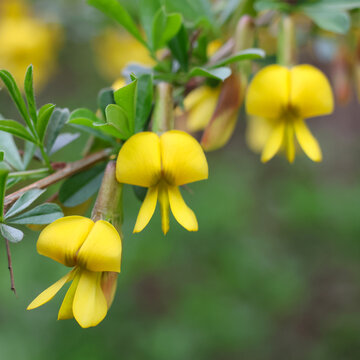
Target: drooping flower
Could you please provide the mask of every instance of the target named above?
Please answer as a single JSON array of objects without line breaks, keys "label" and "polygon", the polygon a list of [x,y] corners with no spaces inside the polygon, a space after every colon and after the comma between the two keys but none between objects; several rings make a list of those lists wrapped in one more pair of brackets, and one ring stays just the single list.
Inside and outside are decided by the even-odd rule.
[{"label": "drooping flower", "polygon": [[310,65],[298,65],[289,69],[279,65],[270,65],[258,72],[249,86],[246,98],[246,109],[248,114],[263,118],[271,128],[271,130],[262,150],[261,160],[266,163],[283,147],[289,162],[293,162],[295,155],[295,148],[294,135],[307,156],[312,160],[317,162],[322,160],[322,155],[320,147],[317,141],[313,136],[305,123],[306,118],[329,114],[333,111],[333,97],[330,85],[324,74],[316,68]]},{"label": "drooping flower", "polygon": [[28,310],[36,308],[51,300],[56,294],[67,282],[72,281],[63,301],[58,314],[58,320],[74,318],[84,328],[95,326],[103,320],[113,300],[115,292],[117,275],[120,271],[121,254],[122,248],[120,236],[112,224],[106,221],[100,220],[94,222],[88,218],[80,216],[68,216],[57,220],[48,226],[41,232],[37,244],[37,250],[40,254],[48,257],[68,267],[74,267],[71,271],[44,291],[28,306]]},{"label": "drooping flower", "polygon": [[208,165],[203,151],[199,143],[190,135],[182,131],[174,130],[163,133],[160,137],[153,132],[144,132],[136,134],[126,141],[119,153],[116,169],[116,177],[119,182],[148,188],[146,196],[140,209],[133,232],[139,232],[143,230],[150,220],[156,208],[157,200],[159,200],[162,219],[162,229],[165,235],[169,228],[169,207],[176,220],[185,228],[190,231],[198,231],[198,225],[195,213],[185,204],[178,186],[208,178]]}]

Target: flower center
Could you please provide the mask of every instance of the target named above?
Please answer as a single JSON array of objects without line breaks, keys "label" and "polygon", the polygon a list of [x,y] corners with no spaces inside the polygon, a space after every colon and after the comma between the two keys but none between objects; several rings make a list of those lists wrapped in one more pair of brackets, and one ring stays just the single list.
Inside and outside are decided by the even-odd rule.
[{"label": "flower center", "polygon": [[281,121],[288,123],[291,123],[295,121],[295,120],[299,118],[300,114],[299,109],[294,106],[290,104],[283,109],[283,110],[280,116]]}]

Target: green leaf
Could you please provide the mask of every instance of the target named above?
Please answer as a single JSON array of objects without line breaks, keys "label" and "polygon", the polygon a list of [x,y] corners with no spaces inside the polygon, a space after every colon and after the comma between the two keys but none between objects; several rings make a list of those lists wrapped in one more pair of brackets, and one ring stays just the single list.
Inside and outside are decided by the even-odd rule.
[{"label": "green leaf", "polygon": [[350,27],[350,19],[349,15],[345,12],[339,11],[333,10],[335,11],[330,11],[326,8],[315,10],[310,7],[303,11],[306,15],[314,21],[316,25],[325,30],[331,31],[337,33],[343,34],[347,33]]},{"label": "green leaf", "polygon": [[22,231],[15,228],[11,226],[4,224],[0,224],[0,231],[3,237],[9,241],[13,243],[17,243],[21,241],[23,239],[24,235],[24,234]]},{"label": "green leaf", "polygon": [[145,32],[148,42],[150,42],[151,41],[152,31],[153,20],[155,15],[160,7],[161,7],[161,1],[159,0],[139,0],[139,15],[141,22],[141,24]]},{"label": "green leaf", "polygon": [[74,118],[76,119],[69,120],[68,123],[81,130],[83,130],[94,136],[95,136],[102,140],[111,143],[115,142],[114,141],[111,137],[107,136],[110,135],[117,138],[119,135],[116,129],[111,126],[112,125],[99,123],[100,124],[94,124],[91,120],[84,118]]},{"label": "green leaf", "polygon": [[7,212],[5,215],[5,219],[8,219],[12,217],[21,212],[27,208],[43,194],[46,190],[47,189],[40,189],[36,188],[28,191],[21,195],[21,196],[12,206]]},{"label": "green leaf", "polygon": [[8,220],[9,223],[14,224],[48,224],[64,216],[64,215],[61,209],[57,204],[49,203],[44,203],[30,210]]},{"label": "green leaf", "polygon": [[194,25],[196,25],[200,23],[204,24],[208,28],[213,28],[216,22],[212,10],[212,6],[209,0],[163,0],[165,7],[168,12],[176,12],[181,13],[186,20]]},{"label": "green leaf", "polygon": [[114,96],[114,92],[112,88],[105,88],[101,90],[100,89],[97,100],[99,109],[102,111],[104,118],[105,116],[105,111],[106,107],[110,104],[115,104]]},{"label": "green leaf", "polygon": [[172,14],[165,14],[164,8],[160,8],[156,14],[153,20],[152,29],[152,39],[151,37],[152,50],[155,51],[165,46],[167,42],[171,40],[179,31],[182,23],[182,18],[181,14],[176,13]]},{"label": "green leaf", "polygon": [[55,108],[55,104],[47,104],[43,106],[39,109],[38,116],[38,120],[36,126],[36,127],[40,142],[42,143],[44,140],[45,135],[48,124],[51,116]]},{"label": "green leaf", "polygon": [[59,191],[59,199],[61,203],[68,207],[72,207],[80,204],[84,202],[97,192],[101,184],[104,172],[105,166],[104,164],[100,164],[86,171],[77,174],[67,179],[62,185]]},{"label": "green leaf", "polygon": [[214,68],[231,64],[232,63],[247,60],[260,59],[265,57],[265,51],[261,49],[254,48],[250,48],[239,52],[231,56],[226,58],[211,66],[211,68]]},{"label": "green leaf", "polygon": [[137,79],[129,84],[121,88],[114,92],[115,103],[120,106],[125,113],[128,119],[129,129],[131,133],[134,133],[135,111],[135,103],[136,95]]},{"label": "green leaf", "polygon": [[172,54],[179,63],[181,68],[186,72],[187,72],[188,68],[188,62],[189,58],[188,54],[190,43],[189,45],[189,40],[187,32],[184,26],[185,25],[181,25],[180,29],[176,36],[171,39],[168,45],[170,49]]},{"label": "green leaf", "polygon": [[25,141],[25,145],[23,159],[23,170],[25,170],[27,168],[35,153],[37,148],[37,145],[31,142]]},{"label": "green leaf", "polygon": [[131,34],[139,41],[146,46],[146,44],[139,31],[135,23],[124,7],[116,0],[88,0],[89,4],[101,11],[110,18],[114,19],[116,21],[121,25]]},{"label": "green leaf", "polygon": [[12,120],[0,120],[0,129],[1,131],[5,131],[23,139],[36,143],[36,141],[23,125],[22,125],[16,121]]},{"label": "green leaf", "polygon": [[61,133],[56,139],[52,148],[50,152],[49,151],[49,155],[51,155],[56,152],[60,150],[74,141],[80,137],[80,133]]},{"label": "green leaf", "polygon": [[0,151],[3,151],[5,155],[5,161],[11,165],[14,169],[19,170],[23,170],[23,164],[16,145],[14,141],[13,136],[7,132],[1,131],[0,132]]},{"label": "green leaf", "polygon": [[33,129],[33,125],[29,117],[26,105],[24,100],[21,95],[20,91],[11,73],[5,70],[0,70],[0,78],[2,79],[8,90],[10,95],[19,111],[21,115],[30,129]]},{"label": "green leaf", "polygon": [[292,5],[281,0],[259,0],[255,2],[254,7],[257,11],[272,10],[277,10],[283,12],[290,12],[293,6],[295,5]]},{"label": "green leaf", "polygon": [[135,123],[135,132],[144,131],[146,126],[147,126],[152,106],[153,94],[153,82],[152,75],[148,74],[142,74],[138,79],[136,93],[136,100]]},{"label": "green leaf", "polygon": [[28,106],[30,116],[34,124],[38,123],[37,122],[37,112],[35,99],[33,87],[33,67],[31,64],[27,69],[25,76],[24,86],[26,98]]},{"label": "green leaf", "polygon": [[3,221],[4,202],[6,187],[6,183],[9,171],[5,166],[0,166],[0,221]]},{"label": "green leaf", "polygon": [[201,67],[194,67],[190,72],[189,76],[191,77],[200,76],[219,80],[223,81],[231,75],[231,69],[227,67],[220,67],[213,69],[199,68]]},{"label": "green leaf", "polygon": [[129,138],[129,137],[134,133],[130,132],[129,125],[129,121],[124,111],[119,105],[113,104],[109,104],[106,109],[105,111],[106,115],[106,121],[111,125],[115,127],[121,134],[121,135],[120,139],[125,140]]},{"label": "green leaf", "polygon": [[73,111],[70,116],[68,123],[81,126],[86,127],[89,132],[105,141],[110,142],[114,142],[114,140],[107,135],[118,138],[122,136],[120,132],[111,125],[104,122],[95,115],[91,110],[85,108],[81,108]]},{"label": "green leaf", "polygon": [[69,117],[70,113],[68,109],[66,108],[60,109],[62,108],[55,108],[50,118],[46,135],[46,142],[45,140],[47,154],[48,153],[50,153],[55,142],[55,141],[59,134],[61,130],[67,121]]},{"label": "green leaf", "polygon": [[340,0],[342,1],[336,0],[317,0],[317,1],[311,4],[309,3],[305,3],[305,5],[301,6],[302,9],[306,8],[310,10],[313,9],[314,11],[317,10],[329,10],[333,11],[334,10],[338,11],[338,10],[342,11],[346,10],[359,9],[360,7],[360,0]]},{"label": "green leaf", "polygon": [[5,153],[2,151],[0,151],[0,161],[1,163],[4,159],[4,157]]}]

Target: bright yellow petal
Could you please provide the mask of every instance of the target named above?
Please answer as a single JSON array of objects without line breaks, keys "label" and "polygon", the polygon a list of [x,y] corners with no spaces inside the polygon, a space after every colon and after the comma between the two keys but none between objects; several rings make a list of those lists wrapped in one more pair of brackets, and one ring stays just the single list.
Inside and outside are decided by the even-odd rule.
[{"label": "bright yellow petal", "polygon": [[319,145],[317,141],[311,133],[303,120],[298,120],[294,122],[294,128],[297,139],[301,147],[310,159],[316,162],[320,162],[322,159],[322,153]]},{"label": "bright yellow petal", "polygon": [[76,290],[80,277],[81,272],[78,270],[65,296],[61,306],[58,313],[58,320],[61,320],[70,319],[74,317],[72,308],[73,306],[73,302]]},{"label": "bright yellow petal", "polygon": [[166,184],[162,182],[159,186],[159,199],[161,216],[162,224],[162,230],[165,235],[166,235],[169,229],[169,201],[167,189],[167,185]]},{"label": "bright yellow petal", "polygon": [[275,119],[280,117],[285,107],[287,107],[289,99],[289,85],[290,73],[287,68],[279,65],[270,65],[259,71],[255,76],[249,86],[246,96],[246,110],[248,114],[271,119]]},{"label": "bright yellow petal", "polygon": [[74,266],[76,262],[76,254],[94,225],[94,223],[91,219],[80,216],[69,216],[58,219],[44,228],[40,235],[37,244],[37,251],[42,255],[46,256],[67,266]]},{"label": "bright yellow petal", "polygon": [[75,272],[76,269],[74,269],[71,271],[45,290],[34,299],[27,308],[27,310],[31,310],[40,306],[41,306],[52,299],[65,284],[67,282],[73,279]]},{"label": "bright yellow petal", "polygon": [[73,313],[76,320],[82,328],[86,328],[98,325],[105,317],[107,312],[107,302],[101,287],[101,280],[102,272],[93,272],[82,269],[81,272],[79,282],[75,294],[73,304]]},{"label": "bright yellow petal", "polygon": [[285,124],[286,123],[282,122],[280,123],[274,127],[268,139],[262,152],[261,160],[262,162],[266,162],[270,160],[279,150],[282,144],[284,138]]},{"label": "bright yellow petal", "polygon": [[200,145],[195,138],[182,131],[173,130],[162,134],[160,138],[161,146],[161,153],[163,169],[163,173],[166,181],[170,184],[179,186],[184,184],[206,179],[208,178],[208,164],[204,153]]},{"label": "bright yellow petal", "polygon": [[290,123],[285,125],[285,135],[284,140],[286,156],[289,162],[293,163],[295,156],[295,151],[294,132],[294,128],[292,123]]},{"label": "bright yellow petal", "polygon": [[108,222],[103,220],[99,220],[95,224],[89,234],[79,251],[77,256],[78,264],[82,267],[95,272],[108,271],[120,272],[121,255],[122,251],[122,245],[120,235],[113,225]]},{"label": "bright yellow petal", "polygon": [[140,209],[133,232],[137,233],[143,230],[149,222],[155,210],[157,201],[158,193],[158,186],[153,186],[155,187],[150,187],[148,190],[145,198]]},{"label": "bright yellow petal", "polygon": [[146,187],[150,187],[158,183],[161,173],[160,143],[159,138],[155,133],[149,132],[143,132],[132,136],[129,140],[127,140],[121,149],[118,156],[116,168],[116,174],[117,180],[121,183],[136,185]]},{"label": "bright yellow petal", "polygon": [[290,101],[294,108],[298,109],[300,117],[305,118],[328,114],[332,112],[334,107],[333,100],[333,96],[330,84],[325,75],[318,69],[310,65],[300,65],[292,68],[291,70],[291,80]]},{"label": "bright yellow petal", "polygon": [[196,217],[193,211],[188,207],[184,201],[179,189],[177,186],[168,186],[168,193],[171,210],[175,218],[183,227],[189,231],[198,231],[198,225]]}]

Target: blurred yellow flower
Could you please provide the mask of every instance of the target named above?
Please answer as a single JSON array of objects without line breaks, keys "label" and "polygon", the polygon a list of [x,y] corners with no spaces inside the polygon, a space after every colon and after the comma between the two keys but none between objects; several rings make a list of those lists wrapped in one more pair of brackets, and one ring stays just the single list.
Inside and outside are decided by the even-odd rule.
[{"label": "blurred yellow flower", "polygon": [[187,114],[186,126],[188,131],[193,132],[199,131],[204,129],[208,125],[215,110],[220,92],[220,86],[214,87],[203,85],[190,92],[184,99],[184,107]]},{"label": "blurred yellow flower", "polygon": [[139,42],[126,32],[119,32],[118,30],[111,28],[107,28],[102,35],[98,36],[94,41],[93,45],[96,57],[97,64],[103,76],[107,78],[111,81],[120,77],[123,69],[131,63],[139,64],[145,66],[151,66],[155,64],[155,62],[151,57],[147,49]]},{"label": "blurred yellow flower", "polygon": [[328,114],[333,111],[333,97],[330,85],[324,74],[316,68],[310,65],[298,65],[289,69],[279,65],[269,65],[256,74],[248,88],[246,99],[246,110],[248,114],[263,118],[271,129],[262,150],[261,161],[267,162],[283,147],[289,162],[293,162],[295,157],[295,149],[294,134],[301,147],[308,157],[314,161],[322,161],[322,154],[318,143],[309,130],[305,123],[306,118]]},{"label": "blurred yellow flower", "polygon": [[13,74],[21,89],[25,72],[29,64],[33,64],[35,71],[34,80],[37,90],[45,85],[55,69],[57,53],[61,40],[62,35],[58,25],[52,25],[48,24],[43,21],[32,16],[29,10],[23,1],[17,0],[7,1],[3,2],[0,6],[0,67],[8,70]]},{"label": "blurred yellow flower", "polygon": [[58,313],[58,319],[69,319],[74,317],[81,327],[85,328],[95,326],[103,320],[113,300],[115,292],[117,275],[120,271],[120,267],[122,247],[120,236],[111,223],[101,220],[94,222],[87,218],[79,216],[68,216],[57,220],[48,226],[41,232],[37,244],[37,249],[40,254],[48,257],[66,266],[75,267],[70,272],[44,291],[28,306],[28,310],[36,308],[51,300],[56,294],[67,282],[72,281]]},{"label": "blurred yellow flower", "polygon": [[203,151],[199,143],[190,135],[181,131],[174,130],[163,133],[160,137],[153,132],[143,132],[135,135],[125,142],[118,155],[116,170],[116,177],[119,182],[148,188],[145,199],[140,209],[133,232],[139,232],[143,230],[150,220],[156,208],[157,200],[159,200],[161,211],[163,234],[167,233],[169,229],[169,206],[177,222],[189,231],[198,231],[198,225],[195,213],[185,204],[178,186],[208,178],[208,165]]}]

